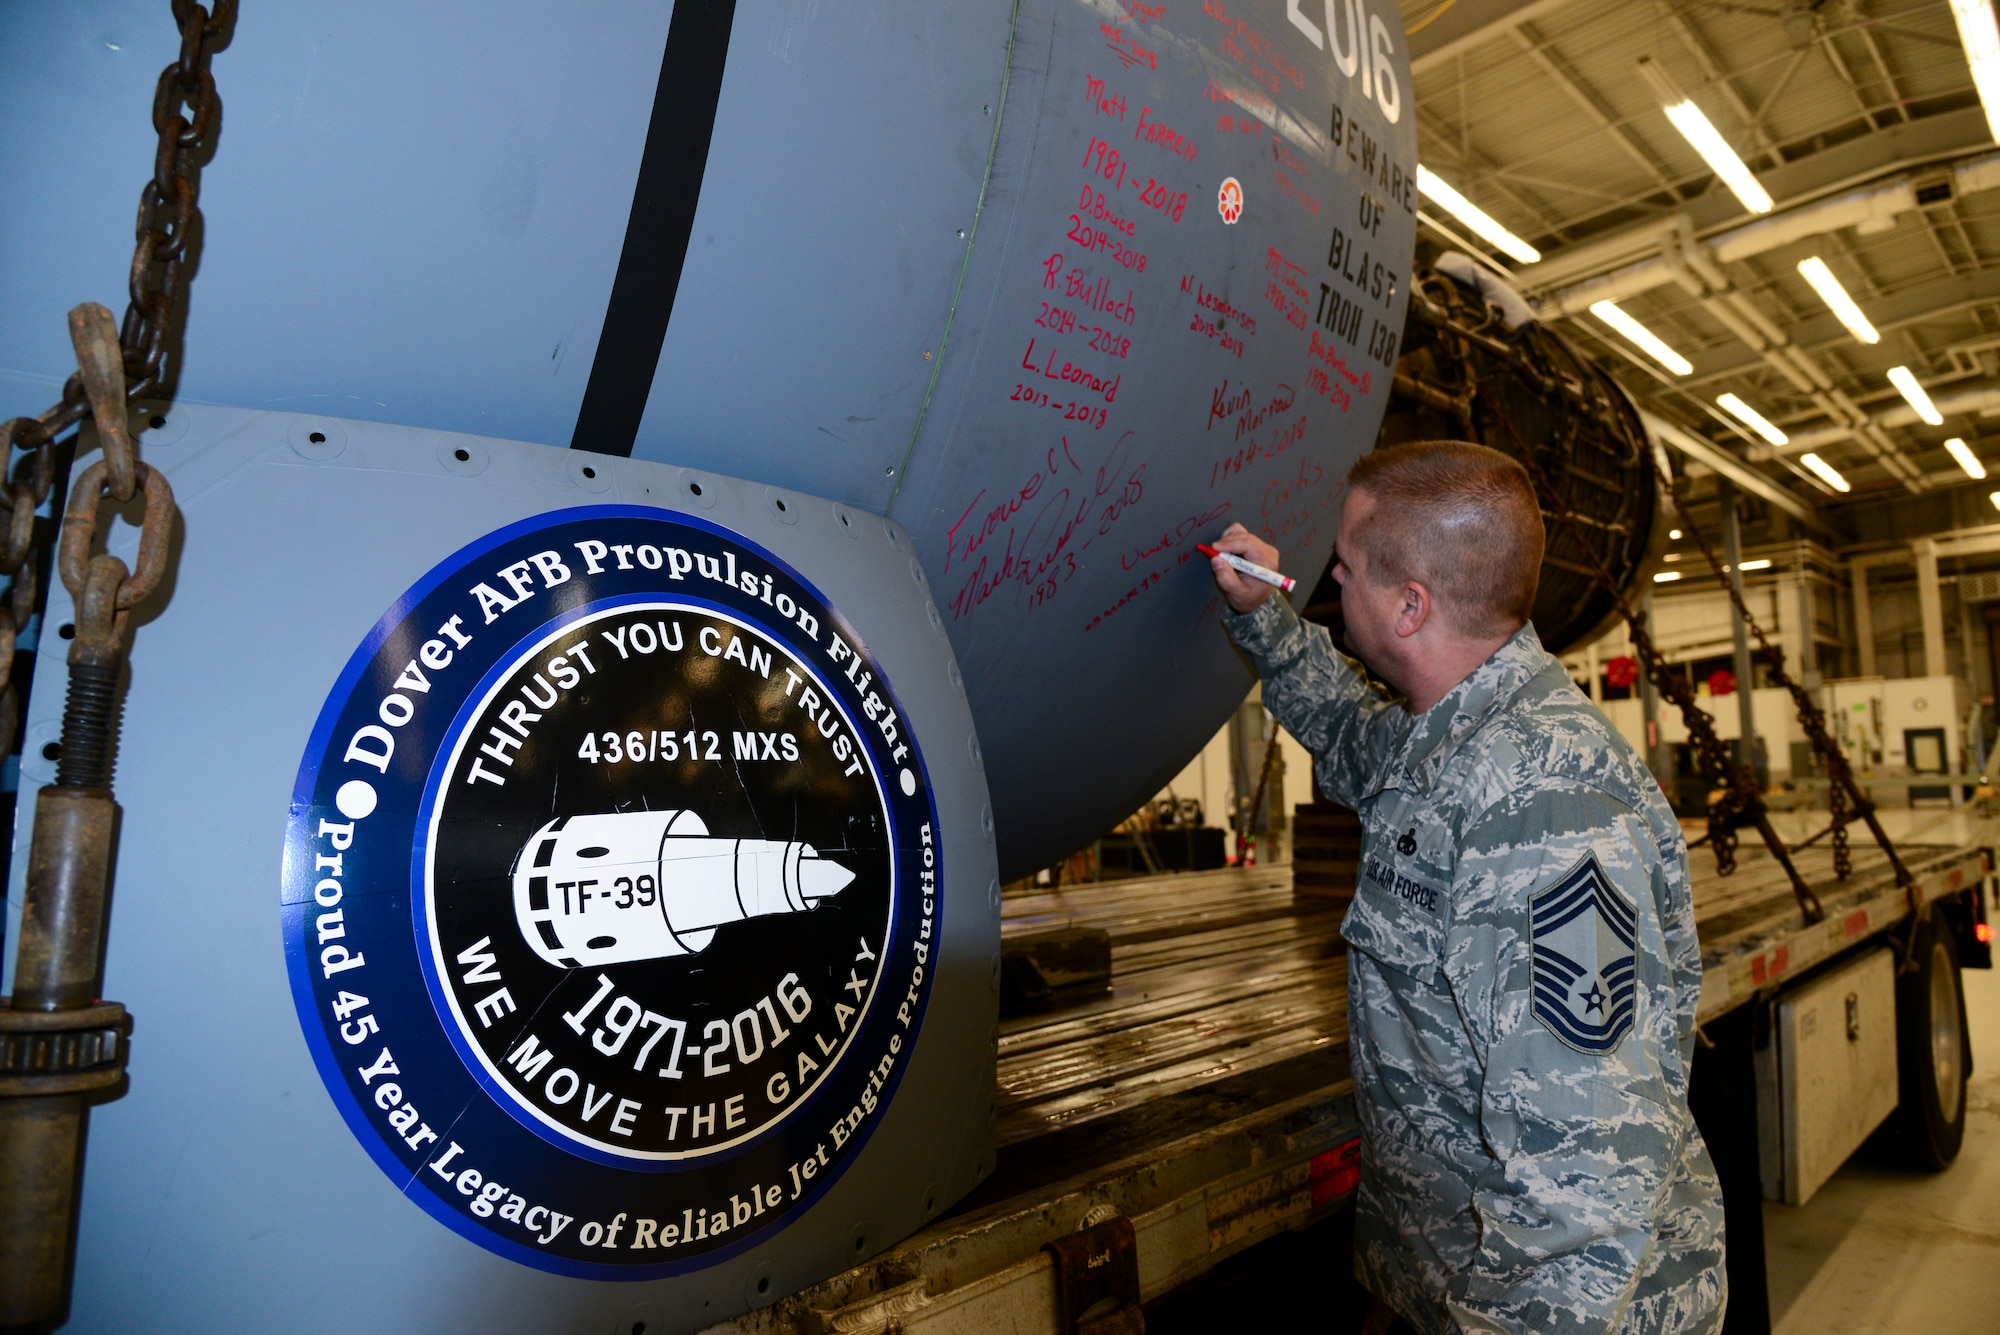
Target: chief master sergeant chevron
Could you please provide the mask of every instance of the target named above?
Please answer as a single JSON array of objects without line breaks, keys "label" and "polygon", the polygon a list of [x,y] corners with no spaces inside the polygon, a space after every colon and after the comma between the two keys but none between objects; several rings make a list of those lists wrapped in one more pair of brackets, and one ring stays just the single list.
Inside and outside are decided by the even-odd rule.
[{"label": "chief master sergeant chevron", "polygon": [[[1355,1247],[1356,1274],[1378,1299],[1371,1328],[1399,1316],[1418,1332],[1703,1333],[1720,1330],[1726,1298],[1721,1198],[1713,1166],[1686,1104],[1701,972],[1683,836],[1655,781],[1544,648],[1529,622],[1545,535],[1527,473],[1504,454],[1476,445],[1440,442],[1387,446],[1352,469],[1334,565],[1349,645],[1397,697],[1384,693],[1269,587],[1212,560],[1231,635],[1264,679],[1264,704],[1313,753],[1319,789],[1361,813],[1365,829],[1357,894],[1341,928],[1348,945],[1350,1058],[1363,1147]],[[1275,569],[1279,553],[1236,525],[1214,546]]]}]

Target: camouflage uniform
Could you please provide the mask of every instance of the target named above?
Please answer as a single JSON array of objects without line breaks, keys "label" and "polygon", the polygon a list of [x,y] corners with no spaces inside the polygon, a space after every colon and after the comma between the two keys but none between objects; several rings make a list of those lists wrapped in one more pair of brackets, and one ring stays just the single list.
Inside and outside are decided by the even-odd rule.
[{"label": "camouflage uniform", "polygon": [[1315,755],[1319,789],[1360,812],[1366,826],[1357,894],[1341,928],[1349,947],[1349,1036],[1363,1147],[1356,1239],[1357,1275],[1425,1335],[1453,1332],[1718,1332],[1726,1300],[1721,1196],[1711,1159],[1687,1109],[1687,1083],[1701,973],[1683,836],[1657,785],[1527,625],[1424,714],[1413,717],[1332,648],[1326,629],[1304,625],[1282,597],[1226,624],[1264,679],[1264,704]]}]

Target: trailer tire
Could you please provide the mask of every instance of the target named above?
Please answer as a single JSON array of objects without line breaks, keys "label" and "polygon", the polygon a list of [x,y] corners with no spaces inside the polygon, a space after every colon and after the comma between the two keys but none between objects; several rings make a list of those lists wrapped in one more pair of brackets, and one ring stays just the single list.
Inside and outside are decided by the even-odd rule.
[{"label": "trailer tire", "polygon": [[1954,934],[1938,912],[1925,913],[1915,932],[1914,968],[1897,976],[1897,1014],[1900,1105],[1894,1117],[1894,1140],[1906,1164],[1921,1171],[1941,1171],[1954,1161],[1962,1147],[1967,1109],[1966,1086],[1971,1056]]}]

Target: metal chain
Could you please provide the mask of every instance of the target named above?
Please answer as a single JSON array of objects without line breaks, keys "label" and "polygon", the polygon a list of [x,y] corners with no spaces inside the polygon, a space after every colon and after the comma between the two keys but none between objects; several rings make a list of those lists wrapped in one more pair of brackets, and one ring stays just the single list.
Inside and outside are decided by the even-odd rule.
[{"label": "metal chain", "polygon": [[1846,809],[1847,795],[1844,787],[1836,783],[1829,787],[1829,806],[1831,836],[1834,870],[1838,878],[1845,879],[1852,871],[1852,858],[1847,827],[1848,819]]},{"label": "metal chain", "polygon": [[[170,331],[198,216],[198,154],[215,123],[216,95],[206,60],[232,26],[236,0],[216,0],[212,11],[191,0],[172,0],[181,39],[179,56],[158,78],[151,114],[158,139],[152,174],[141,193],[123,333],[107,308],[87,302],[68,313],[77,366],[57,404],[38,416],[0,423],[0,444],[23,452],[0,491],[5,526],[0,571],[13,581],[0,628],[0,755],[12,750],[20,710],[11,675],[17,632],[34,612],[41,585],[35,514],[55,485],[55,442],[90,413],[103,450],[71,485],[57,552],[57,570],[76,602],[57,772],[35,796],[11,997],[0,998],[0,1101],[13,1134],[0,1137],[0,1179],[21,1189],[0,1193],[0,1327],[43,1329],[64,1307],[85,1139],[84,1104],[120,1096],[132,1023],[123,1006],[98,997],[118,812],[110,785],[117,749],[124,642],[132,609],[158,587],[165,573],[175,516],[166,476],[138,460],[128,419],[130,400],[161,392]],[[144,497],[135,570],[99,547],[103,504]]]},{"label": "metal chain", "polygon": [[[156,84],[151,118],[158,137],[152,174],[141,190],[123,333],[115,343],[125,403],[159,390],[169,333],[197,212],[199,148],[215,122],[216,94],[206,57],[214,39],[226,33],[234,21],[237,0],[216,0],[211,11],[193,0],[173,0],[172,9],[182,38],[178,58],[163,69]],[[113,466],[111,495],[129,500],[139,482],[123,407],[94,401],[88,380],[106,386],[101,329],[79,332],[77,313],[72,313],[72,332],[81,368],[66,381],[59,402],[35,417],[15,417],[0,424],[0,457],[12,460],[16,449],[23,451],[0,490],[5,535],[0,547],[0,575],[13,579],[6,606],[0,609],[0,756],[12,751],[21,711],[12,677],[15,641],[39,600],[42,576],[35,550],[36,512],[47,499],[55,479],[54,443],[93,411]],[[81,367],[86,354],[99,362],[90,378]]]},{"label": "metal chain", "polygon": [[1507,429],[1556,514],[1569,528],[1581,551],[1589,553],[1601,585],[1610,590],[1649,678],[1681,713],[1697,751],[1698,763],[1705,785],[1712,791],[1720,787],[1723,794],[1709,805],[1709,838],[1722,876],[1736,871],[1739,828],[1756,826],[1773,858],[1784,869],[1807,924],[1824,920],[1824,905],[1798,870],[1785,844],[1777,835],[1749,767],[1732,759],[1714,730],[1714,718],[1699,706],[1690,683],[1670,666],[1653,641],[1643,615],[1633,610],[1593,552],[1537,462],[1503,415],[1499,419]]},{"label": "metal chain", "polygon": [[1262,809],[1270,779],[1279,759],[1280,739],[1274,723],[1273,733],[1266,746],[1257,786],[1249,805],[1242,818],[1242,829],[1238,839],[1238,855],[1240,860],[1246,845],[1254,845],[1255,836],[1254,825],[1258,812]]},{"label": "metal chain", "polygon": [[[45,435],[28,448],[27,454],[14,466],[12,479],[0,484],[0,508],[4,508],[6,525],[4,545],[0,545],[0,574],[12,578],[7,604],[0,608],[0,758],[12,752],[20,716],[19,694],[11,678],[19,630],[32,617],[40,592],[38,563],[34,546],[37,508],[47,499],[54,480],[53,437]],[[9,458],[24,426],[40,426],[36,419],[17,418],[0,425],[0,437]]]},{"label": "metal chain", "polygon": [[1680,711],[1696,751],[1697,767],[1706,788],[1723,794],[1710,805],[1708,838],[1721,874],[1730,875],[1736,870],[1739,827],[1756,822],[1763,813],[1752,772],[1731,757],[1715,730],[1713,716],[1700,707],[1689,682],[1673,670],[1652,639],[1643,615],[1634,610],[1595,554],[1538,459],[1504,414],[1488,411],[1505,431],[1532,475],[1545,503],[1570,533],[1580,550],[1590,554],[1594,580],[1610,595],[1627,625],[1637,654],[1657,688]]},{"label": "metal chain", "polygon": [[211,12],[192,0],[172,0],[172,9],[183,38],[178,60],[164,69],[156,85],[151,119],[158,135],[153,176],[142,189],[135,228],[137,238],[129,284],[130,298],[121,333],[130,397],[141,397],[158,388],[168,333],[192,227],[197,216],[198,189],[196,156],[213,123],[216,103],[215,88],[205,57],[209,40],[226,34],[234,21],[237,0],[216,0]]},{"label": "metal chain", "polygon": [[[1773,645],[1743,599],[1739,586],[1671,484],[1671,478],[1662,481],[1687,534],[1694,539],[1742,621],[1757,643],[1756,655],[1764,661],[1769,678],[1791,695],[1801,727],[1828,776],[1830,794],[1839,794],[1839,800],[1829,801],[1836,875],[1844,880],[1852,868],[1845,825],[1857,817],[1867,825],[1888,859],[1898,886],[1908,889],[1914,880],[1875,814],[1874,805],[1861,790],[1845,755],[1829,735],[1824,712],[1808,691],[1785,670],[1782,649]],[[1741,683],[1738,689],[1749,689],[1750,683]]]}]

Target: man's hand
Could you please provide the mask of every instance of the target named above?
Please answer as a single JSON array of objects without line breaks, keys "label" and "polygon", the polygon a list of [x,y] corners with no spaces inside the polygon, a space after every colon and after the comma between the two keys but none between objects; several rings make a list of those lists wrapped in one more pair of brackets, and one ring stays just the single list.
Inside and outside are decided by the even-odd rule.
[{"label": "man's hand", "polygon": [[[1242,615],[1252,612],[1276,591],[1275,587],[1240,574],[1219,556],[1211,559],[1211,568],[1217,585],[1232,611]],[[1278,549],[1254,536],[1240,523],[1233,524],[1211,544],[1220,552],[1231,553],[1273,570],[1281,569]]]}]

